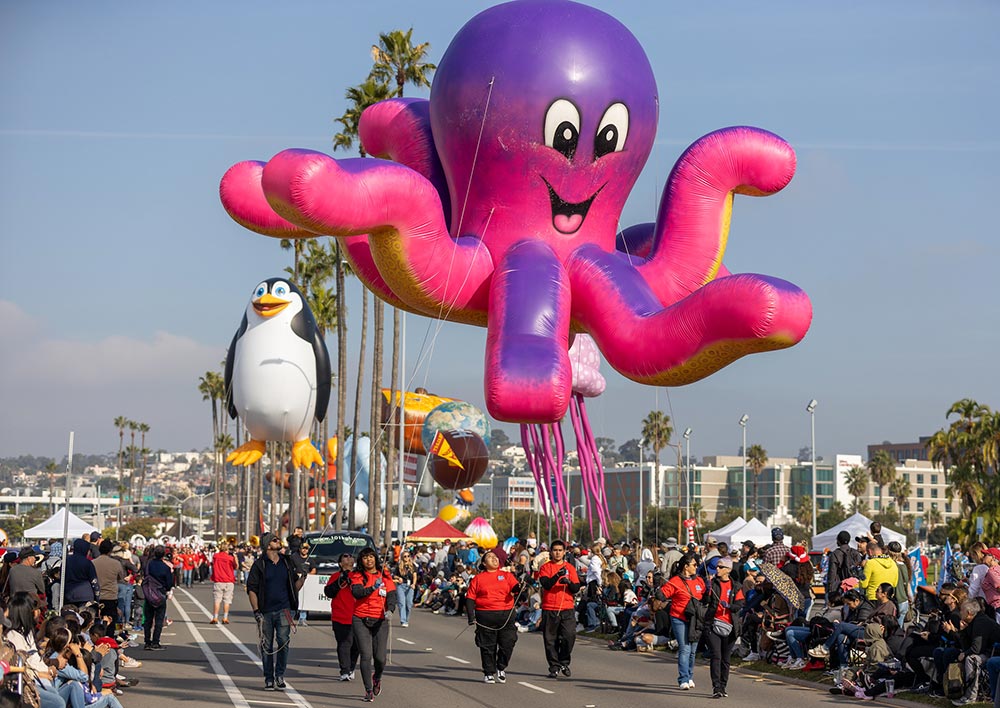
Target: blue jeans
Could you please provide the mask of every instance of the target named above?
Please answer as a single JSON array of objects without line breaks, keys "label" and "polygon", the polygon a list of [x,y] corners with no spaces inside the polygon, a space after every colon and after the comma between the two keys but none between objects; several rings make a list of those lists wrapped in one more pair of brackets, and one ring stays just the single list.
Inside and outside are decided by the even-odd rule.
[{"label": "blue jeans", "polygon": [[900,625],[902,626],[905,620],[906,615],[910,606],[910,604],[908,600],[898,603],[898,615],[897,617]]},{"label": "blue jeans", "polygon": [[400,622],[404,624],[408,623],[408,619],[413,606],[414,598],[414,590],[410,584],[402,583],[397,586],[397,598],[399,610]]},{"label": "blue jeans", "polygon": [[692,681],[695,659],[697,639],[689,643],[687,621],[672,617],[670,619],[675,639],[678,643],[678,685]]},{"label": "blue jeans", "polygon": [[1000,706],[1000,679],[1000,656],[988,659],[985,663],[985,667],[989,678],[989,684],[990,696],[994,697],[995,701],[995,706]]},{"label": "blue jeans", "polygon": [[41,708],[66,708],[66,701],[54,687],[39,685],[38,690]]},{"label": "blue jeans", "polygon": [[840,622],[835,625],[834,633],[831,636],[825,643],[826,648],[832,652],[835,647],[842,667],[848,664],[848,647],[850,642],[864,637],[864,627],[848,622]]},{"label": "blue jeans", "polygon": [[600,620],[597,614],[597,610],[601,605],[597,602],[590,601],[592,602],[587,602],[586,609],[587,621],[587,625],[586,629],[589,630],[596,628],[600,626]]},{"label": "blue jeans", "polygon": [[122,708],[121,704],[113,694],[102,694],[95,702],[87,704],[84,695],[84,689],[81,683],[77,681],[68,681],[58,688],[58,693],[65,701],[65,705],[74,708]]},{"label": "blue jeans", "polygon": [[785,631],[785,638],[792,659],[805,659],[805,650],[803,643],[811,636],[811,631],[809,627],[805,626],[788,626]]},{"label": "blue jeans", "polygon": [[184,569],[182,572],[183,576],[183,584],[187,587],[192,587],[192,570],[188,569]]},{"label": "blue jeans", "polygon": [[290,610],[285,609],[276,611],[263,613],[261,628],[262,635],[261,642],[261,649],[263,660],[263,674],[266,682],[274,681],[276,677],[284,677],[288,658],[291,624],[291,614]]},{"label": "blue jeans", "polygon": [[132,601],[133,600],[134,588],[131,584],[125,583],[118,583],[118,608],[122,624],[127,627],[131,625]]}]

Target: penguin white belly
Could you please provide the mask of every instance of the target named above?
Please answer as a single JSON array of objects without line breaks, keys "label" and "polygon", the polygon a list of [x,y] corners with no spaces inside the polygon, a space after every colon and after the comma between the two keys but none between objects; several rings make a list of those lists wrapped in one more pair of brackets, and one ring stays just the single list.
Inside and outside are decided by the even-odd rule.
[{"label": "penguin white belly", "polygon": [[248,329],[237,341],[232,377],[233,399],[239,415],[254,440],[294,442],[308,437],[315,413],[317,389],[315,356],[311,344],[296,336],[287,326],[273,332],[266,325]]}]

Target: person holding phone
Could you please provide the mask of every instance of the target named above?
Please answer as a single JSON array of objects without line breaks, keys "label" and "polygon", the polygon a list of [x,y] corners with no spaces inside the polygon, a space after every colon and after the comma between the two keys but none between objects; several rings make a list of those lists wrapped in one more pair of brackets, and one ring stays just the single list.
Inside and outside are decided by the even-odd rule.
[{"label": "person holding phone", "polygon": [[358,569],[349,574],[351,593],[356,600],[352,621],[354,636],[360,655],[360,667],[366,692],[364,700],[371,703],[381,691],[381,680],[385,664],[389,626],[388,617],[395,610],[397,603],[396,586],[388,569],[381,566],[375,549],[367,547],[358,554]]},{"label": "person holding phone", "polygon": [[575,643],[576,623],[574,597],[582,585],[574,565],[565,560],[565,542],[556,539],[550,546],[550,559],[539,568],[538,579],[542,589],[542,618],[543,638],[549,678],[556,678],[560,671],[567,677],[571,676],[570,664],[573,647]]}]

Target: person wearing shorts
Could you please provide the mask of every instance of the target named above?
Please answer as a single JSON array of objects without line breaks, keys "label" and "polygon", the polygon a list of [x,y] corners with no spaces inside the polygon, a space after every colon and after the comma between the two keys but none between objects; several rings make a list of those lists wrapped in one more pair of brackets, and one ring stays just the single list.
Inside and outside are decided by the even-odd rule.
[{"label": "person wearing shorts", "polygon": [[219,620],[219,610],[221,605],[223,611],[221,620],[222,624],[229,624],[228,616],[230,607],[233,601],[233,596],[235,581],[235,573],[237,566],[235,557],[230,554],[228,544],[223,543],[213,556],[211,577],[213,584],[213,614],[210,624],[217,624]]}]

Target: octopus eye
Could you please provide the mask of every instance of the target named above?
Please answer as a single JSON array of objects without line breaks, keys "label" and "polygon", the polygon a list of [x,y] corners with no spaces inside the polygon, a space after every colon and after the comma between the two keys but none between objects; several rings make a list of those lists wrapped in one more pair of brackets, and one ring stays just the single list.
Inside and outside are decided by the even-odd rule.
[{"label": "octopus eye", "polygon": [[628,131],[628,108],[621,102],[613,104],[607,109],[602,117],[595,139],[595,159],[607,154],[623,150]]},{"label": "octopus eye", "polygon": [[580,113],[577,107],[571,102],[565,99],[559,99],[552,103],[546,112],[544,126],[544,137],[546,146],[553,148],[570,160],[574,157],[579,141]]}]

